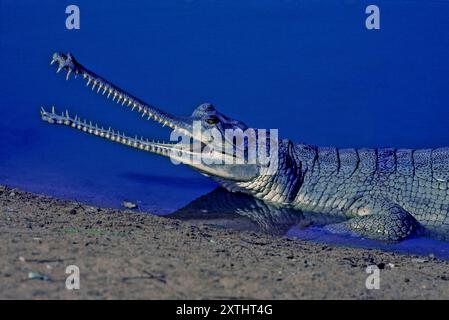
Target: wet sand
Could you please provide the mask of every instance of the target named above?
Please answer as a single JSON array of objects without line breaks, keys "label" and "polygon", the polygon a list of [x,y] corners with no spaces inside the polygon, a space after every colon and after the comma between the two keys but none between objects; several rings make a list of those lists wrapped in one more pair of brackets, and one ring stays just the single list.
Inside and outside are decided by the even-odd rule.
[{"label": "wet sand", "polygon": [[[270,236],[253,232],[225,230],[204,224],[197,224],[154,216],[149,214],[94,207],[71,201],[54,199],[0,186],[0,299],[241,299],[449,299],[449,263],[432,257],[418,257],[358,248],[347,248]],[[80,289],[71,291],[65,288],[65,270],[68,265],[77,265],[80,270]],[[380,290],[368,290],[365,286],[367,265],[377,265],[380,269]]]}]

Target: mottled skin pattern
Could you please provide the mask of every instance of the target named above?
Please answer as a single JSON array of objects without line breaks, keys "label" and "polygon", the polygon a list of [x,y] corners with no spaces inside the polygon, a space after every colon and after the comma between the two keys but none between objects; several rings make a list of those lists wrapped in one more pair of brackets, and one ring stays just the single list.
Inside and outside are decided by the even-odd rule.
[{"label": "mottled skin pattern", "polygon": [[280,149],[281,159],[278,173],[274,177],[261,176],[249,182],[237,183],[237,188],[232,184],[220,181],[230,190],[247,192],[261,199],[283,204],[305,211],[324,213],[351,218],[347,222],[326,226],[329,231],[343,233],[353,232],[364,236],[381,240],[400,240],[418,231],[446,238],[449,231],[449,148],[411,150],[386,148],[374,149],[341,149],[329,147],[319,147],[303,144],[295,144],[285,139]]},{"label": "mottled skin pattern", "polygon": [[[449,148],[415,150],[386,148],[372,149],[339,149],[331,147],[319,147],[283,140],[278,142],[278,153],[271,153],[271,162],[279,158],[274,175],[266,166],[252,164],[234,165],[215,165],[184,163],[215,180],[230,191],[240,191],[275,205],[307,212],[323,213],[332,216],[349,218],[345,221],[325,226],[331,232],[352,234],[387,241],[397,241],[417,233],[427,233],[443,238],[449,238]],[[58,63],[58,72],[63,69],[67,71],[67,80],[71,74],[81,76],[93,90],[138,112],[144,117],[158,122],[195,140],[192,128],[193,121],[199,121],[203,129],[215,128],[224,136],[224,129],[248,129],[243,122],[230,118],[216,110],[211,104],[202,104],[188,117],[177,117],[143,102],[79,64],[72,55],[55,53],[51,63]],[[67,112],[61,115],[42,109],[41,116],[43,120],[53,124],[62,124],[127,146],[181,160],[181,152],[172,144],[155,142],[134,137],[82,121],[77,117],[72,118]],[[229,153],[213,151],[208,156],[212,160],[222,156],[235,157]],[[218,142],[201,137],[201,145],[215,148]]]}]

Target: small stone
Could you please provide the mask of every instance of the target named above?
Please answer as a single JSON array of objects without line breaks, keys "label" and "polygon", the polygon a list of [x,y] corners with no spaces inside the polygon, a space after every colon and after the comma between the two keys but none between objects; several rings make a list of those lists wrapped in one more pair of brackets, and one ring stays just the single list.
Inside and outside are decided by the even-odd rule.
[{"label": "small stone", "polygon": [[124,201],[122,204],[125,208],[130,209],[136,209],[137,207],[138,206],[134,203],[128,201]]},{"label": "small stone", "polygon": [[10,192],[9,195],[11,197],[13,197],[17,194],[14,192]]},{"label": "small stone", "polygon": [[74,215],[78,214],[77,213],[76,209],[71,209],[69,212],[69,214]]},{"label": "small stone", "polygon": [[395,267],[395,264],[391,263],[388,263],[389,268],[391,268],[391,269]]},{"label": "small stone", "polygon": [[49,276],[42,274],[38,272],[29,272],[28,275],[28,279],[33,280],[51,281],[51,278]]},{"label": "small stone", "polygon": [[413,257],[412,262],[417,263],[424,263],[428,262],[428,260],[420,258],[414,258]]},{"label": "small stone", "polygon": [[26,262],[26,259],[22,256],[20,256],[19,259],[19,261],[24,262]]}]

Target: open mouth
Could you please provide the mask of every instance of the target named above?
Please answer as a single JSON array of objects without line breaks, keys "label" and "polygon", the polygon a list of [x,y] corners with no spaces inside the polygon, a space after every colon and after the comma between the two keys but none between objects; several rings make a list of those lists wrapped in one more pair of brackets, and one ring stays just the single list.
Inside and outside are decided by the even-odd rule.
[{"label": "open mouth", "polygon": [[86,82],[86,86],[96,93],[104,96],[121,105],[139,113],[142,117],[156,122],[163,126],[170,127],[181,141],[172,143],[151,141],[142,137],[130,136],[122,132],[81,119],[77,115],[71,116],[68,110],[58,114],[53,106],[49,111],[42,107],[40,114],[42,119],[48,123],[68,126],[74,129],[134,148],[168,157],[175,163],[181,163],[186,164],[207,175],[212,175],[230,180],[246,181],[252,179],[257,173],[257,166],[252,164],[246,168],[241,168],[248,163],[245,159],[245,151],[247,144],[239,146],[232,140],[228,148],[224,148],[225,139],[220,143],[219,139],[211,139],[200,133],[199,138],[195,132],[194,121],[199,121],[194,117],[177,117],[145,103],[87,69],[75,60],[71,54],[54,53],[51,64],[56,64],[58,73],[62,70],[66,71],[66,79],[69,80],[71,76],[82,79]]},{"label": "open mouth", "polygon": [[[116,86],[90,71],[77,62],[71,54],[54,53],[50,65],[56,64],[58,73],[62,70],[66,71],[66,80],[69,80],[71,76],[82,79],[86,82],[86,86],[98,94],[100,94],[123,106],[128,107],[133,111],[137,111],[143,119],[156,121],[163,127],[167,126],[180,133],[190,137],[192,136],[191,132],[187,129],[187,125],[178,120],[174,117],[158,109],[143,102],[137,98],[125,92]],[[68,110],[58,114],[53,106],[50,110],[45,110],[42,106],[41,111],[41,119],[50,123],[69,126],[87,133],[142,150],[167,155],[174,151],[180,156],[182,152],[177,144],[171,143],[151,141],[147,139],[129,136],[111,128],[105,129],[105,127],[80,118],[77,116],[71,116]]]}]

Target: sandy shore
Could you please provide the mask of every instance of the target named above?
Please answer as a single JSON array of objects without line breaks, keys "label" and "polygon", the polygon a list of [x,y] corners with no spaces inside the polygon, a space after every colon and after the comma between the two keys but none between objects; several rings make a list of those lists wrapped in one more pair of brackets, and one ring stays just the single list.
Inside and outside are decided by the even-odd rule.
[{"label": "sandy shore", "polygon": [[[371,250],[336,247],[295,240],[275,238],[262,234],[218,229],[205,225],[196,225],[146,214],[94,207],[74,202],[54,199],[0,186],[0,299],[45,299],[113,299],[219,299],[223,298],[278,299],[377,299],[426,298],[449,299],[449,263],[433,258],[402,255]],[[80,270],[80,290],[67,290],[65,286],[65,270],[68,265],[77,265]],[[380,290],[368,290],[365,286],[367,265],[378,265],[380,269]]]}]

